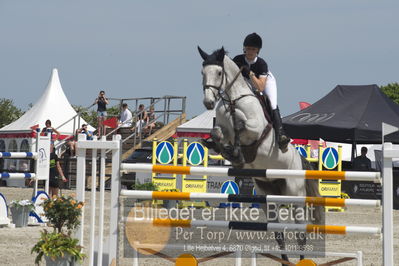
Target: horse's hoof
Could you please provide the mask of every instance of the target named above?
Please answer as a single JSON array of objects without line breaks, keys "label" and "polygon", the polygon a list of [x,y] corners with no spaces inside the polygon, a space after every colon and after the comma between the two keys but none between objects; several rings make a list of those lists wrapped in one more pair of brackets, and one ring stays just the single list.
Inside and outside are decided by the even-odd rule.
[{"label": "horse's hoof", "polygon": [[201,139],[201,141],[200,141],[202,145],[203,145],[209,149],[214,149],[216,147],[216,143],[211,139]]}]

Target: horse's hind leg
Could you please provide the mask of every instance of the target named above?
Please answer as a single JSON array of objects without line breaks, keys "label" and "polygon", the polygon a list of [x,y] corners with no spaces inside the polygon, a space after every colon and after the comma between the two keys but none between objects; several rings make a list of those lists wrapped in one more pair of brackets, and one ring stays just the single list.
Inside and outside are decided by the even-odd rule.
[{"label": "horse's hind leg", "polygon": [[[285,190],[286,181],[282,179],[276,180],[272,182],[268,182],[262,181],[258,179],[254,179],[255,186],[257,191],[259,195],[282,195],[282,191]],[[284,233],[282,232],[273,232],[276,241],[279,246],[280,250],[285,250],[285,246]],[[274,223],[278,223],[279,221],[278,215],[272,215],[271,216],[265,215],[271,219],[266,222]],[[262,204],[262,208],[267,215],[268,213],[268,209],[269,205]],[[286,261],[289,262],[288,256],[285,254],[281,254],[281,258]],[[279,205],[271,204],[276,208],[279,208]],[[281,265],[286,266],[286,263]],[[278,214],[278,209],[276,210]]]},{"label": "horse's hind leg", "polygon": [[[306,238],[307,236],[305,232],[295,232],[295,236],[298,244],[299,246],[299,250],[304,251],[305,251],[306,243],[307,242]],[[300,254],[300,260],[303,260],[305,257],[304,253]],[[297,211],[294,212],[296,213],[295,216],[297,213]],[[295,222],[298,223],[302,223],[300,222]]]},{"label": "horse's hind leg", "polygon": [[[280,248],[280,250],[285,250],[285,249],[284,232],[273,232],[275,238]],[[289,259],[287,255],[285,254],[281,254],[281,258],[286,261],[289,262]],[[286,264],[281,264],[284,266],[289,266]],[[275,222],[279,222],[277,221],[272,221]]]}]

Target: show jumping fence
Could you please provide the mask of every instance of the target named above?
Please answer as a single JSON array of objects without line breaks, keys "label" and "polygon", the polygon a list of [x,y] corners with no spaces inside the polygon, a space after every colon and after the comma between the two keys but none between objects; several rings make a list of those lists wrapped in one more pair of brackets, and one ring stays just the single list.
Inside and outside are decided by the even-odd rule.
[{"label": "show jumping fence", "polygon": [[[121,189],[119,179],[121,171],[134,171],[138,172],[201,175],[240,176],[275,178],[293,178],[341,180],[358,180],[381,182],[380,173],[358,172],[331,172],[296,170],[265,169],[261,170],[252,169],[212,168],[165,166],[154,166],[150,164],[120,164],[120,136],[114,136],[112,141],[100,140],[102,141],[85,141],[85,136],[80,134],[77,146],[78,163],[77,168],[77,199],[85,202],[85,194],[86,150],[92,150],[92,176],[96,175],[97,150],[101,150],[100,163],[100,193],[98,227],[97,265],[103,265],[103,259],[104,253],[108,255],[108,260],[104,265],[108,265],[119,259],[117,246],[119,233],[118,226],[120,220],[119,213],[119,201]],[[383,233],[383,265],[393,265],[393,251],[392,176],[392,158],[399,157],[399,150],[392,149],[392,143],[384,143],[383,148],[384,165],[383,170],[383,228],[348,226],[302,225],[298,224],[291,225],[293,230],[306,231],[316,228],[327,233],[337,233],[341,234],[352,233]],[[108,252],[104,251],[103,242],[105,170],[105,153],[108,149],[112,151],[111,201],[110,219],[109,224],[110,228],[108,240],[109,245]],[[224,228],[233,227],[239,227],[236,229],[243,229],[249,226],[246,222],[233,222],[209,223],[205,221],[177,220],[165,219],[164,221],[155,219],[159,225],[191,226],[193,222],[212,226],[216,225]],[[91,191],[91,208],[89,254],[89,264],[94,266],[95,237],[95,219],[96,187],[95,178],[92,178]],[[256,225],[263,229],[276,230],[286,225],[268,223],[268,224]],[[83,245],[84,211],[83,207],[81,223],[77,235]],[[169,194],[171,198],[175,197],[195,197],[195,194]],[[372,203],[368,201],[363,203],[359,200],[356,204],[378,206],[377,202]],[[129,196],[129,192],[123,191],[122,194]],[[297,201],[307,201],[303,198],[298,198]],[[169,197],[159,193],[158,197]],[[319,203],[319,198],[314,200]]]},{"label": "show jumping fence", "polygon": [[0,173],[0,179],[6,179],[10,178],[15,179],[31,179],[35,181],[34,195],[37,195],[38,180],[45,180],[45,190],[48,194],[49,182],[48,183],[49,175],[50,148],[50,137],[46,136],[40,136],[37,133],[36,146],[36,152],[0,152],[0,158],[7,159],[31,159],[35,160],[35,173],[10,173],[6,172]]},{"label": "show jumping fence", "polygon": [[[45,183],[45,191],[48,195],[49,187],[49,175],[50,153],[50,136],[40,136],[37,133],[36,144],[36,152],[0,152],[0,158],[5,159],[31,159],[35,160],[35,173],[10,173],[6,172],[0,173],[0,179],[30,179],[34,181],[34,187],[33,196],[35,199],[35,207],[36,205],[36,198],[38,194],[38,181],[42,179]],[[0,204],[0,220],[2,225],[10,225],[9,220],[7,216],[7,210],[2,210],[2,208],[7,208],[6,201],[5,197],[0,193],[5,204]],[[40,221],[42,217],[36,216],[37,220]],[[37,210],[35,208],[35,213]]]}]

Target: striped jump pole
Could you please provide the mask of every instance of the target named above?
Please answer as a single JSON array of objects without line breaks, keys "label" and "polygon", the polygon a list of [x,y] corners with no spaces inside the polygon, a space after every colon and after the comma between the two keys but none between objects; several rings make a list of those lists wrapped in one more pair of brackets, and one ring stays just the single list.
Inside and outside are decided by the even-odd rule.
[{"label": "striped jump pole", "polygon": [[263,203],[271,202],[285,204],[301,204],[299,205],[311,204],[315,206],[329,206],[344,207],[353,206],[376,207],[380,207],[380,200],[374,200],[350,199],[315,197],[296,196],[262,195],[240,195],[216,193],[173,192],[148,191],[129,190],[121,190],[121,196],[126,196],[132,198],[141,199],[164,200],[219,200],[229,202]]},{"label": "striped jump pole", "polygon": [[30,159],[28,158],[36,159],[37,157],[37,152],[0,152],[0,158],[21,159]]},{"label": "striped jump pole", "polygon": [[337,171],[302,170],[269,169],[240,169],[221,167],[209,167],[205,168],[203,167],[181,166],[157,165],[138,163],[135,164],[121,163],[121,170],[136,172],[151,173],[180,174],[197,176],[210,175],[228,177],[253,177],[255,178],[260,177],[286,179],[292,178],[313,179],[336,180],[363,181],[372,181],[377,183],[381,182],[380,172]]},{"label": "striped jump pole", "polygon": [[9,173],[3,172],[5,173],[0,173],[0,179],[5,179],[9,178],[18,179],[34,179],[36,178],[36,174],[34,173]]},{"label": "striped jump pole", "polygon": [[216,221],[180,219],[147,219],[143,218],[139,219],[135,218],[128,218],[126,222],[149,223],[154,226],[173,227],[182,227],[186,228],[197,227],[206,227],[226,229],[239,230],[264,231],[290,231],[312,233],[345,235],[354,234],[381,234],[381,228],[375,227],[350,226],[328,225],[300,224],[266,223],[268,222],[253,222],[231,221]]},{"label": "striped jump pole", "polygon": [[[363,252],[361,251],[353,252],[349,253],[341,252],[319,251],[311,251],[289,250],[269,250],[268,252],[260,253],[252,253],[252,257],[251,260],[253,261],[251,265],[256,265],[257,255],[263,255],[270,254],[279,255],[283,254],[288,255],[304,255],[308,257],[339,257],[356,259],[358,266],[362,265]],[[145,243],[145,244],[138,242],[140,241],[135,241],[133,245],[136,248],[134,249],[135,253],[134,258],[136,258],[136,262],[132,266],[139,266],[138,257],[139,253],[136,251],[139,249],[166,250],[185,250],[186,246],[183,244],[167,244],[166,246],[161,244],[151,244]]]}]

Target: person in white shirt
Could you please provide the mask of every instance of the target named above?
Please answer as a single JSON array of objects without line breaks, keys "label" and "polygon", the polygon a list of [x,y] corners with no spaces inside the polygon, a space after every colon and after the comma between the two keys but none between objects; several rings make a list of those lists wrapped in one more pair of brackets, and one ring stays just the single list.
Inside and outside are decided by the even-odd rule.
[{"label": "person in white shirt", "polygon": [[118,122],[121,127],[132,127],[132,114],[130,110],[129,111],[128,106],[125,102],[122,106],[123,109],[120,116],[119,122]]}]

